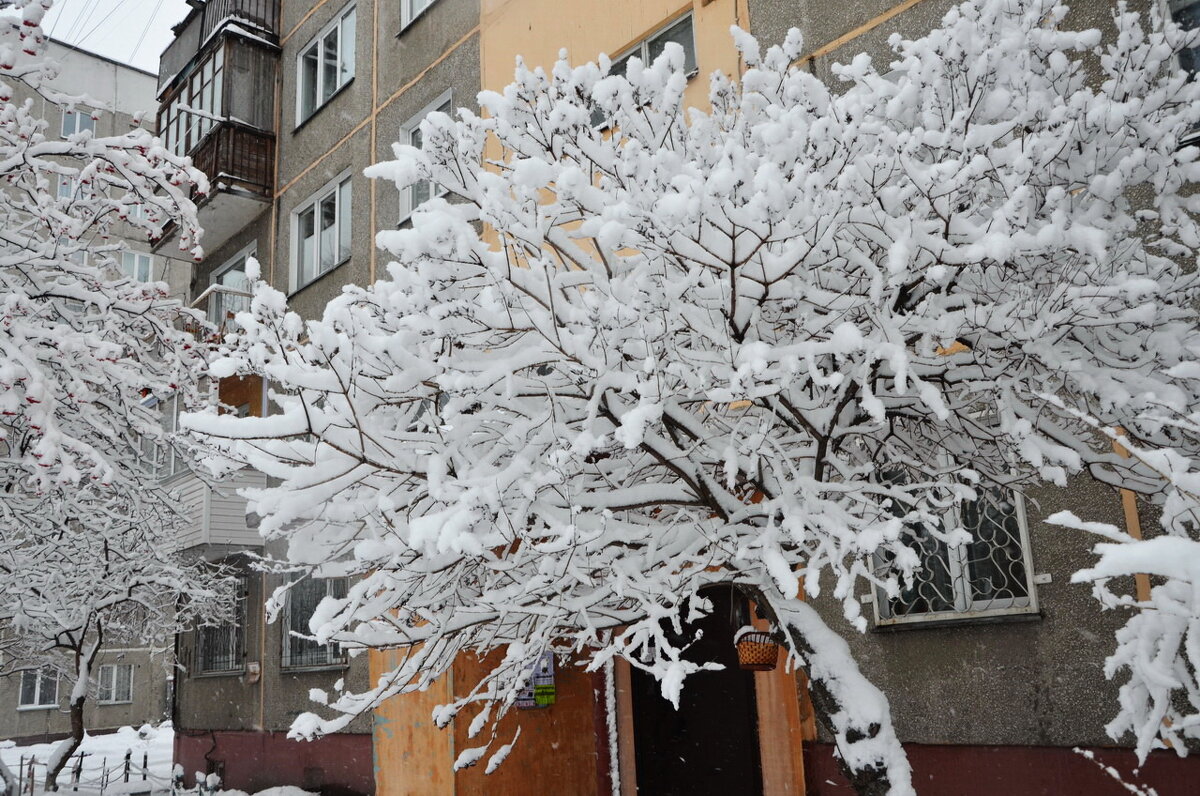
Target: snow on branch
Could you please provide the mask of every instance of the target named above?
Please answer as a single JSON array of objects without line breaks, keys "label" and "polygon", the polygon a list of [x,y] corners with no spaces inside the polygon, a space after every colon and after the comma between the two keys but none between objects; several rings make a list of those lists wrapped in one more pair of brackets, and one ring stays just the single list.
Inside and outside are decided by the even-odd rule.
[{"label": "snow on branch", "polygon": [[[519,64],[511,86],[479,95],[482,116],[465,109],[425,119],[420,149],[402,146],[367,173],[401,187],[429,179],[447,191],[416,209],[411,228],[381,232],[375,241],[394,258],[379,283],[346,289],[313,321],[288,312],[284,295],[261,283],[220,358],[220,375],[261,374],[273,384],[278,416],[266,420],[197,414],[185,420],[218,454],[255,467],[279,484],[250,495],[266,536],[286,540],[293,564],[360,575],[317,635],[353,648],[402,648],[402,662],[367,691],[331,701],[334,718],[305,717],[293,730],[303,735],[332,731],[391,696],[424,688],[463,653],[503,655],[471,692],[438,711],[439,725],[467,709],[497,722],[512,706],[531,664],[548,648],[595,671],[617,655],[659,678],[669,699],[701,665],[684,658],[681,629],[715,583],[758,589],[815,639],[813,666],[845,655],[796,598],[829,592],[851,631],[865,627],[857,596],[863,586],[896,592],[918,565],[914,528],[954,545],[969,537],[958,509],[985,490],[1015,490],[1082,472],[1161,497],[1154,468],[1120,456],[1080,418],[1091,415],[1152,447],[1194,450],[1194,439],[1148,411],[1197,405],[1197,385],[1172,370],[1198,359],[1196,247],[1197,157],[1180,143],[1200,122],[1200,88],[1172,66],[1190,38],[1159,20],[1118,12],[1114,39],[1070,28],[1066,7],[1047,0],[963,3],[921,39],[892,38],[889,61],[862,56],[835,68],[831,85],[792,64],[803,48],[798,32],[766,52],[737,32],[748,67],[738,82],[712,75],[709,112],[683,108],[683,52],[671,46],[651,65],[631,59],[623,76],[594,63],[532,71]],[[880,793],[911,788],[882,699],[851,674],[831,682],[825,718],[848,740],[843,761]]]}]

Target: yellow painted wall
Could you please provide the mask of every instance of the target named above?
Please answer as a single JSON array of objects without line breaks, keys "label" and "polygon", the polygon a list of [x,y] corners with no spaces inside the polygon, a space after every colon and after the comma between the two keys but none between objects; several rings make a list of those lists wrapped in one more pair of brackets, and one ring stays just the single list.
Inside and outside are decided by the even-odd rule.
[{"label": "yellow painted wall", "polygon": [[684,0],[571,0],[482,0],[480,34],[482,87],[497,91],[512,81],[516,55],[522,55],[529,67],[551,67],[565,46],[574,64],[595,60],[602,51],[614,57],[688,11],[692,11],[699,72],[690,82],[686,97],[689,105],[707,109],[708,75],[718,69],[733,77],[739,73],[739,60],[728,31],[731,24],[749,27],[746,0]]}]

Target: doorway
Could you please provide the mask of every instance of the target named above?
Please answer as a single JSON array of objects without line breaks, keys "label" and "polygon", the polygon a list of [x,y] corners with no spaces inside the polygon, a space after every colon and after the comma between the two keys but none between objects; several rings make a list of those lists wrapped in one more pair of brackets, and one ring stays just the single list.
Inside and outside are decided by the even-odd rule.
[{"label": "doorway", "polygon": [[726,667],[721,671],[696,673],[686,678],[677,711],[662,695],[659,681],[635,668],[630,677],[638,796],[727,796],[731,794],[762,794],[754,673],[739,669],[732,636],[737,628],[749,623],[746,599],[728,587],[713,587],[703,593],[714,605],[711,614],[683,628],[686,636],[699,637],[684,653],[685,659],[695,662],[718,662]]}]

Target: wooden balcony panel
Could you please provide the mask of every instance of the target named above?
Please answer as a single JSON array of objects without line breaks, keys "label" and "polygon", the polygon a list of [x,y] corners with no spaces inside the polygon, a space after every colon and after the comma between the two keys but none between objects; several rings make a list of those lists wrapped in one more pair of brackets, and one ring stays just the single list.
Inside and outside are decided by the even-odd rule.
[{"label": "wooden balcony panel", "polygon": [[274,148],[274,135],[229,122],[222,122],[215,127],[192,154],[193,164],[207,175],[212,184],[223,183],[269,198],[273,190]]}]

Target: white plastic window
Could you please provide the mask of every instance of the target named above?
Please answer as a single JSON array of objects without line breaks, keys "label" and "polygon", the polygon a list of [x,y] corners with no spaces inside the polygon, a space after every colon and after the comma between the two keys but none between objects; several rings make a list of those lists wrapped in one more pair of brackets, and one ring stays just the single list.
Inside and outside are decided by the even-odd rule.
[{"label": "white plastic window", "polygon": [[355,58],[355,9],[352,7],[342,13],[307,47],[299,55],[297,69],[297,125],[309,118],[354,76]]},{"label": "white plastic window", "polygon": [[406,27],[412,22],[427,8],[433,4],[436,0],[401,0],[401,24],[402,28]]},{"label": "white plastic window", "polygon": [[132,686],[133,668],[131,664],[108,664],[100,666],[97,679],[98,686],[97,701],[101,704],[119,704],[132,702]]},{"label": "white plastic window", "polygon": [[153,256],[147,253],[126,251],[122,253],[121,262],[121,270],[128,277],[139,282],[147,282],[152,279],[153,271]]},{"label": "white plastic window", "polygon": [[24,709],[32,709],[57,707],[58,701],[57,697],[58,677],[57,673],[52,670],[44,669],[29,669],[21,671],[21,681],[18,707]]},{"label": "white plastic window", "polygon": [[74,111],[64,111],[62,118],[61,131],[61,137],[66,138],[80,132],[86,131],[95,132],[95,120],[89,111],[76,110]]},{"label": "white plastic window", "polygon": [[[450,114],[453,109],[451,92],[446,92],[434,102],[406,122],[401,129],[401,141],[418,148],[422,147],[423,137],[420,127],[422,121],[432,112],[440,112]],[[421,180],[411,185],[402,192],[400,204],[400,221],[406,220],[416,208],[431,198],[445,195],[446,189],[427,180]]]},{"label": "white plastic window", "polygon": [[294,213],[295,259],[296,265],[293,284],[296,289],[306,285],[349,259],[351,248],[350,244],[352,207],[351,180],[348,176],[331,183],[312,197]]}]

